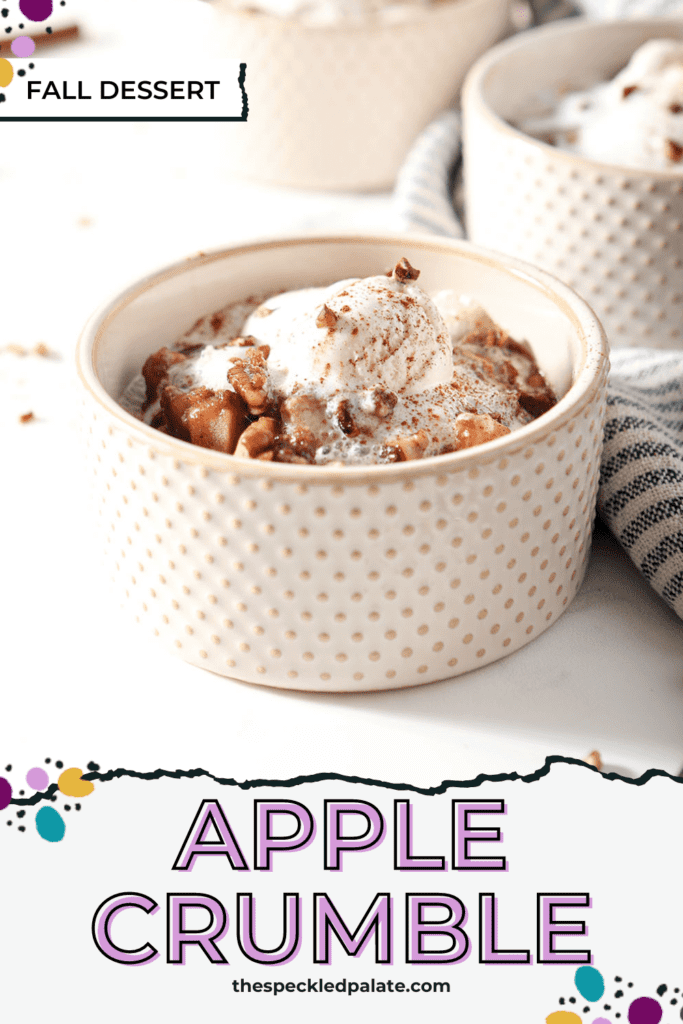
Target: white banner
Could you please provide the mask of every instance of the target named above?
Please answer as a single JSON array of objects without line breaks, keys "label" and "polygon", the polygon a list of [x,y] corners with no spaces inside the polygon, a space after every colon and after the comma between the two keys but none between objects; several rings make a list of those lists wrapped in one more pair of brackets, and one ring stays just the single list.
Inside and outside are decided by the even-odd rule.
[{"label": "white banner", "polygon": [[657,771],[639,780],[611,779],[584,765],[553,757],[532,777],[501,776],[425,789],[359,781],[331,775],[279,782],[218,779],[201,770],[140,773],[89,766],[83,780],[77,767],[11,765],[0,783],[8,826],[3,827],[0,957],[6,979],[25,976],[27,962],[42,982],[27,995],[25,985],[3,985],[3,1007],[14,1024],[50,1018],[54,1022],[88,1019],[89,1008],[102,1024],[146,1017],[177,1021],[220,1013],[221,1019],[341,1020],[414,1020],[418,1015],[477,1024],[581,1024],[671,1024],[680,1018],[683,893],[679,881],[683,786]]},{"label": "white banner", "polygon": [[226,121],[245,121],[249,112],[246,86],[246,65],[232,58],[197,59],[147,59],[138,57],[135,61],[66,58],[28,63],[24,60],[9,60],[14,75],[5,87],[5,101],[0,108],[0,120],[109,120],[155,121],[159,120]]}]

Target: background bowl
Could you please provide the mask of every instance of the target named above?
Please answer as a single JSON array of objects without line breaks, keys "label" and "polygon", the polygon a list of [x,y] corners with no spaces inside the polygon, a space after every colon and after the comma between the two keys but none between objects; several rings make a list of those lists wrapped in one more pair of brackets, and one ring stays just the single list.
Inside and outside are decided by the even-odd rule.
[{"label": "background bowl", "polygon": [[[599,469],[607,367],[605,337],[593,313],[570,289],[528,266],[455,241],[399,237],[298,239],[239,246],[188,259],[138,282],[95,314],[82,335],[78,352],[79,373],[85,388],[89,459],[100,509],[106,562],[123,601],[147,629],[189,662],[243,680],[283,687],[335,691],[394,688],[453,676],[517,650],[547,628],[571,601],[581,581],[589,550]],[[174,342],[198,317],[244,296],[377,273],[404,255],[423,272],[420,281],[429,292],[449,286],[474,295],[513,336],[530,340],[540,365],[562,398],[550,412],[515,433],[481,447],[410,463],[346,469],[255,462],[196,447],[157,432],[124,411],[116,400],[154,349]]]},{"label": "background bowl", "polygon": [[522,133],[509,124],[533,112],[558,89],[581,89],[614,76],[642,43],[651,38],[683,38],[683,22],[658,20],[596,23],[575,19],[544,27],[506,41],[483,57],[470,72],[463,91],[466,210],[469,237],[477,243],[528,260],[562,278],[589,301],[598,314],[613,346],[683,347],[683,174],[670,171],[652,171],[605,165],[545,144]]},{"label": "background bowl", "polygon": [[216,48],[247,63],[245,86],[250,103],[247,124],[227,127],[224,156],[228,169],[235,174],[271,184],[322,189],[369,189],[389,187],[417,133],[455,96],[470,64],[505,32],[509,0],[441,0],[396,23],[373,19],[357,25],[310,26],[299,21],[253,12],[232,11],[226,2],[216,3]]}]

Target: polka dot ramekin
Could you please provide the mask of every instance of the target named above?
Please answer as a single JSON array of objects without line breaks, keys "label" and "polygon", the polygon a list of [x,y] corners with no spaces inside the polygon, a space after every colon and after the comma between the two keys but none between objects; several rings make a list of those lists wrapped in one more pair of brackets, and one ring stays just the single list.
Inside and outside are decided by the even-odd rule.
[{"label": "polka dot ramekin", "polygon": [[[344,237],[272,241],[199,254],[136,283],[93,316],[79,343],[78,366],[86,397],[85,428],[108,568],[123,601],[144,628],[187,661],[236,679],[282,687],[327,691],[353,691],[399,687],[451,677],[493,661],[525,645],[555,621],[577,592],[588,556],[597,487],[608,361],[605,337],[593,312],[569,288],[527,265],[456,241],[398,237]],[[364,468],[328,468],[250,461],[199,448],[157,432],[124,411],[116,400],[153,350],[175,341],[196,319],[233,299],[380,272],[404,255],[423,272],[419,282],[429,291],[450,287],[474,295],[513,336],[527,339],[561,399],[550,412],[517,432],[480,447],[420,461]]]},{"label": "polka dot ramekin", "polygon": [[534,263],[561,278],[588,300],[600,318],[612,346],[683,347],[683,173],[673,171],[649,171],[601,164],[535,140],[510,125],[535,112],[561,90],[584,88],[614,76],[642,43],[651,38],[683,38],[683,22],[658,20],[597,23],[574,18],[527,32],[498,46],[480,59],[468,75],[463,92],[466,210],[469,237],[477,243]]},{"label": "polka dot ramekin", "polygon": [[416,135],[453,100],[472,62],[503,35],[508,25],[508,0],[443,0],[407,9],[399,20],[378,17],[321,25],[310,24],[294,17],[281,17],[255,10],[235,10],[229,0],[212,3],[215,22],[213,44],[217,51],[246,61],[245,86],[249,104],[247,124],[226,125],[223,164],[233,174],[278,185],[320,189],[373,189],[390,187]]}]

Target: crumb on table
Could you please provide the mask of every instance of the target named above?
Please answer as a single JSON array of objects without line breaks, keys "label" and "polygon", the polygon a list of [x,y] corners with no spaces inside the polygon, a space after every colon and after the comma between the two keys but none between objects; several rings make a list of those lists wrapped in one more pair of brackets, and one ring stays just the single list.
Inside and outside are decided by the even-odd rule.
[{"label": "crumb on table", "polygon": [[30,349],[17,343],[10,343],[0,348],[0,352],[6,352],[12,355],[23,358],[30,355],[42,358],[58,358],[57,354],[53,351],[43,342],[38,342]]}]

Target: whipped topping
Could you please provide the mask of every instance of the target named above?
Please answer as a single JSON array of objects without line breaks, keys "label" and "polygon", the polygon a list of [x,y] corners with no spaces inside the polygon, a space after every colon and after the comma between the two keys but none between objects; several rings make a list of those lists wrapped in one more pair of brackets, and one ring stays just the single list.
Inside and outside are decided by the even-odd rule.
[{"label": "whipped topping", "polygon": [[683,42],[653,38],[636,51],[628,65],[611,81],[600,83],[582,92],[575,92],[558,98],[554,111],[548,116],[527,119],[519,125],[522,130],[559,147],[596,161],[646,169],[683,171]]},{"label": "whipped topping", "polygon": [[441,314],[448,329],[452,345],[456,344],[469,334],[475,331],[486,331],[495,328],[495,323],[475,298],[467,295],[458,295],[451,290],[445,290],[434,294],[433,299],[434,303]]},{"label": "whipped topping", "polygon": [[235,353],[223,348],[216,348],[210,344],[203,348],[194,362],[190,373],[186,367],[170,368],[169,377],[175,383],[180,383],[184,378],[194,386],[202,386],[214,391],[219,391],[226,388],[227,374],[230,364],[227,360]]}]

